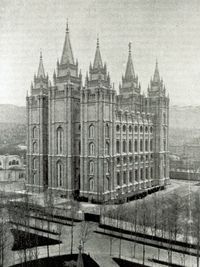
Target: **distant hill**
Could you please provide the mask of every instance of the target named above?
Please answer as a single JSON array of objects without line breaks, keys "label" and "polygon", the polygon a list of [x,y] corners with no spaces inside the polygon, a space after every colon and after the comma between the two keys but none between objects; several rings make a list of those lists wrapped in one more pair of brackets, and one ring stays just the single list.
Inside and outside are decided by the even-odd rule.
[{"label": "distant hill", "polygon": [[22,107],[14,105],[8,104],[0,104],[0,123],[10,123],[25,124],[26,122],[26,109],[23,105]]},{"label": "distant hill", "polygon": [[[187,129],[200,129],[200,106],[175,106],[175,105],[170,107],[170,128]],[[25,124],[26,122],[26,108],[23,106],[19,106],[8,104],[0,104],[0,123],[10,123]]]},{"label": "distant hill", "polygon": [[200,106],[171,106],[170,109],[170,128],[181,129],[200,129]]}]

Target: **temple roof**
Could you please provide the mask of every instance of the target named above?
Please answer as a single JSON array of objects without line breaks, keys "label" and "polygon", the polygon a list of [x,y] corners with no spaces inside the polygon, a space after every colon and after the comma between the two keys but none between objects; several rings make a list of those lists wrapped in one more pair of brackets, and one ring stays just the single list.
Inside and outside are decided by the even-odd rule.
[{"label": "temple roof", "polygon": [[64,44],[63,49],[61,60],[61,64],[65,64],[69,63],[75,65],[74,60],[71,44],[69,34],[68,22],[67,24],[66,31],[65,40]]},{"label": "temple roof", "polygon": [[129,81],[134,79],[135,77],[134,69],[132,60],[131,51],[131,43],[129,43],[129,52],[127,64],[126,69],[125,76],[125,80],[128,80]]},{"label": "temple roof", "polygon": [[38,69],[37,78],[41,78],[39,77],[45,78],[45,73],[43,63],[42,56],[42,52],[40,52],[40,58],[39,65]]},{"label": "temple roof", "polygon": [[98,68],[103,68],[103,64],[102,62],[101,55],[99,45],[99,40],[97,37],[97,45],[95,55],[93,66],[93,68],[97,69]]},{"label": "temple roof", "polygon": [[160,81],[160,77],[158,67],[158,63],[156,60],[156,65],[154,74],[153,78],[153,82],[159,82]]}]

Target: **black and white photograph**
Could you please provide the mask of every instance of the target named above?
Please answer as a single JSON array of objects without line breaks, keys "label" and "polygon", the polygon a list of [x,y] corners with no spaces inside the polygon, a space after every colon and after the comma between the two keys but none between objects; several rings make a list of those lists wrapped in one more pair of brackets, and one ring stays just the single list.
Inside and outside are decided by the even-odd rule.
[{"label": "black and white photograph", "polygon": [[194,0],[7,0],[0,0],[0,267],[187,267],[200,267],[200,0]]}]

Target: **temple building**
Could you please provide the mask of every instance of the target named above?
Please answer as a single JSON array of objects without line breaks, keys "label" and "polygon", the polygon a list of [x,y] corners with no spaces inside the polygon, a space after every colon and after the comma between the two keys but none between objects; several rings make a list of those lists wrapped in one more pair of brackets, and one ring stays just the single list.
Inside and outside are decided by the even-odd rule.
[{"label": "temple building", "polygon": [[42,55],[41,54],[38,71],[31,86],[31,92],[27,99],[27,125],[28,129],[27,142],[28,146],[27,155],[27,186],[30,190],[37,191],[51,190],[57,195],[82,199],[90,201],[102,202],[135,195],[153,189],[165,186],[169,181],[169,156],[168,147],[169,101],[163,81],[160,77],[157,61],[154,73],[147,90],[147,94],[141,93],[141,88],[138,77],[135,73],[130,44],[126,69],[120,85],[118,94],[112,84],[106,63],[103,63],[100,50],[99,39],[97,39],[97,43],[94,61],[89,67],[89,71],[86,75],[84,85],[77,59],[75,62],[70,39],[68,26],[67,24],[65,39],[61,59],[57,61],[57,68],[53,75],[53,84],[44,70]]}]

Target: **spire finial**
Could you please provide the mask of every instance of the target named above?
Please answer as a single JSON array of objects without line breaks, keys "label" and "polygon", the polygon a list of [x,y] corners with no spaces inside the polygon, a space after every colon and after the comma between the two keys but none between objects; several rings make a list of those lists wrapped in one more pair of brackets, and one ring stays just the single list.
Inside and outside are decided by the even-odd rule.
[{"label": "spire finial", "polygon": [[99,48],[99,34],[97,34],[97,48]]},{"label": "spire finial", "polygon": [[131,43],[130,41],[128,45],[129,49],[129,53],[131,56]]},{"label": "spire finial", "polygon": [[158,67],[158,61],[156,57],[156,67]]},{"label": "spire finial", "polygon": [[42,61],[42,50],[40,48],[40,58]]},{"label": "spire finial", "polygon": [[66,28],[66,33],[70,33],[69,32],[68,19],[67,17]]}]

